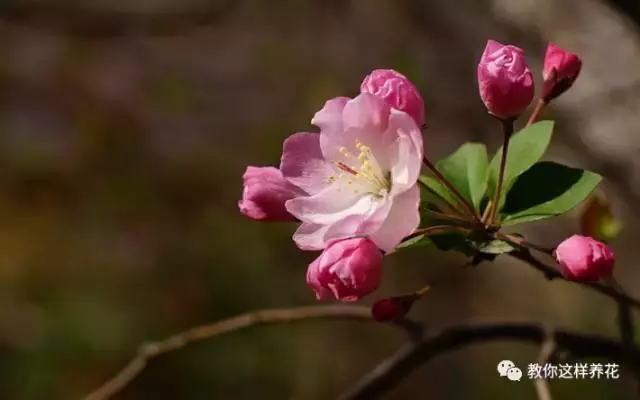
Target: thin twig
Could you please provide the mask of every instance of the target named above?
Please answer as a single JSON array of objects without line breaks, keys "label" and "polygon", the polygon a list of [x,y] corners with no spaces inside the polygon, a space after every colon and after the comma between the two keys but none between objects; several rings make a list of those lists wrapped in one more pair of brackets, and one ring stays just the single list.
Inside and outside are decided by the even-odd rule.
[{"label": "thin twig", "polygon": [[[545,335],[545,339],[542,343],[538,359],[538,364],[543,365],[550,361],[556,349],[556,344],[554,337],[553,330],[547,328]],[[546,379],[534,379],[534,386],[539,400],[552,400],[552,396],[550,391],[549,384]]]},{"label": "thin twig", "polygon": [[516,236],[503,233],[498,231],[493,234],[496,239],[503,240],[524,248],[529,249],[533,249],[539,251],[548,255],[552,255],[554,250],[553,248],[548,248],[537,245],[529,242],[521,238]]},{"label": "thin twig", "polygon": [[[494,324],[460,325],[447,328],[437,333],[429,335],[421,340],[405,345],[389,358],[380,363],[375,369],[365,376],[351,388],[338,397],[339,400],[372,400],[378,398],[395,386],[419,367],[437,356],[475,343],[499,340],[511,340],[538,343],[543,343],[547,338],[547,328],[534,324],[525,324],[500,323]],[[568,350],[577,357],[606,357],[611,360],[623,360],[631,364],[640,365],[640,354],[637,350],[627,351],[619,342],[602,336],[585,334],[562,330],[556,330],[552,336],[553,340],[559,348]]]},{"label": "thin twig", "polygon": [[[267,309],[244,314],[221,321],[193,328],[171,336],[166,339],[141,345],[135,358],[128,363],[120,372],[85,398],[85,400],[103,400],[111,398],[134,380],[144,369],[150,360],[160,355],[181,349],[189,344],[257,325],[290,323],[297,321],[313,319],[336,319],[375,322],[372,318],[370,308],[359,306],[325,305],[283,309]],[[422,329],[420,325],[405,319],[393,323],[414,336],[420,333]]]},{"label": "thin twig", "polygon": [[[527,250],[509,252],[508,255],[526,263],[544,274],[548,280],[557,279],[566,280],[558,270],[542,262],[536,258]],[[617,301],[621,301],[633,307],[640,308],[640,301],[637,300],[629,296],[624,292],[613,287],[595,283],[568,281],[581,285],[600,293]]]},{"label": "thin twig", "polygon": [[442,173],[429,161],[427,157],[423,157],[423,163],[450,192],[452,194],[455,196],[460,206],[464,208],[467,213],[476,220],[479,221],[479,217],[477,213],[473,207],[469,203]]}]

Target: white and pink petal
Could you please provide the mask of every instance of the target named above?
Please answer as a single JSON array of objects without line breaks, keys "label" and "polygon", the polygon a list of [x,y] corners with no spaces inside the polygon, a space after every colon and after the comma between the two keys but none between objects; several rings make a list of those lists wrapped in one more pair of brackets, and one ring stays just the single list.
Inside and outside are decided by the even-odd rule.
[{"label": "white and pink petal", "polygon": [[418,185],[414,185],[411,189],[395,197],[388,215],[384,222],[378,230],[369,237],[380,249],[386,252],[393,250],[404,238],[414,232],[418,227],[420,223],[420,215],[419,211],[420,197],[420,191]]},{"label": "white and pink petal", "polygon": [[342,115],[346,104],[350,99],[347,97],[337,97],[327,101],[324,105],[322,109],[317,112],[310,122],[323,130],[335,132],[340,132],[344,129],[342,125],[343,121]]},{"label": "white and pink petal", "polygon": [[357,194],[347,187],[341,182],[336,182],[321,192],[313,196],[300,196],[287,201],[285,204],[286,210],[301,221],[310,223],[326,225],[335,223],[351,215],[365,215],[370,212],[375,207],[376,200],[371,196],[363,193]]},{"label": "white and pink petal", "polygon": [[320,136],[318,133],[299,132],[290,136],[284,141],[282,154],[280,168],[285,179],[312,195],[318,193],[326,188],[329,184],[329,176],[334,173],[334,167],[326,161],[321,151],[319,142]]}]

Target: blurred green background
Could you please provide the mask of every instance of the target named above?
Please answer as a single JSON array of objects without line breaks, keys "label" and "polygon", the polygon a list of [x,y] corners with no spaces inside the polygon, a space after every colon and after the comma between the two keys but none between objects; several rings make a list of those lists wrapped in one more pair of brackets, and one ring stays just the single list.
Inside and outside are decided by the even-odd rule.
[{"label": "blurred green background", "polygon": [[[374,68],[394,68],[408,75],[421,89],[427,108],[426,154],[436,160],[468,140],[485,141],[494,152],[501,138],[478,98],[474,69],[488,38],[523,46],[537,75],[548,40],[583,56],[585,66],[577,85],[544,113],[559,123],[547,158],[602,173],[606,179],[604,186],[626,228],[613,245],[618,257],[617,275],[631,293],[638,295],[638,217],[640,68],[639,15],[635,2],[592,0],[415,0],[264,0],[208,1],[146,0],[120,5],[98,0],[1,1],[0,6],[0,249],[0,400],[80,399],[115,373],[133,354],[141,341],[159,339],[192,326],[260,308],[315,304],[313,293],[304,283],[305,267],[317,254],[299,252],[291,240],[294,225],[257,223],[245,219],[236,210],[246,165],[278,165],[282,140],[293,132],[312,129],[310,119],[329,97],[357,94],[361,79]],[[255,328],[201,343],[155,360],[117,399],[332,399],[404,342],[403,334],[390,327],[350,322],[322,322]],[[440,281],[410,314],[432,328],[467,321],[536,321],[569,328],[616,336],[615,303],[564,282],[550,282],[528,267],[505,258],[460,273],[464,258],[425,248],[388,257],[383,287],[366,302]],[[536,399],[529,381],[511,383],[497,376],[496,362],[507,358],[522,366],[537,359],[538,348],[526,344],[490,343],[450,353],[419,369],[388,395],[388,399]],[[632,399],[631,382],[552,381],[553,398]],[[550,246],[579,229],[575,213],[550,222],[529,224],[523,231],[533,242]]]}]

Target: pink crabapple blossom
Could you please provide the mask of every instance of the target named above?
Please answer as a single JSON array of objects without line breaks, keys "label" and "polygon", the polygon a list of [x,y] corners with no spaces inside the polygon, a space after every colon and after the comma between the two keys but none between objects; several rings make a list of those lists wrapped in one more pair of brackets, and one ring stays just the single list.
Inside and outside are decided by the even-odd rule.
[{"label": "pink crabapple blossom", "polygon": [[372,94],[382,99],[386,102],[393,108],[407,113],[413,118],[419,126],[423,126],[425,121],[424,110],[424,102],[418,90],[413,83],[402,74],[392,69],[376,69],[365,78],[361,84],[361,92]]},{"label": "pink crabapple blossom", "polygon": [[534,83],[532,74],[525,60],[523,50],[515,46],[502,44],[489,39],[477,68],[477,73],[480,95],[482,100],[490,113],[496,117],[504,120],[516,118],[527,108],[534,96]]},{"label": "pink crabapple blossom", "polygon": [[569,280],[588,282],[594,282],[604,278],[608,278],[612,276],[615,259],[614,254],[607,245],[587,236],[573,235],[561,243],[555,250],[555,258],[562,268],[562,276]]},{"label": "pink crabapple blossom", "polygon": [[423,154],[423,140],[421,130],[408,114],[392,108],[382,99],[367,93],[363,93],[352,99],[341,96],[330,100],[313,116],[312,123],[320,128],[320,133],[297,132],[285,140],[280,168],[285,179],[305,191],[309,195],[296,197],[286,202],[286,209],[302,223],[294,235],[294,241],[301,250],[321,250],[334,240],[357,236],[368,236],[381,250],[390,251],[419,226],[420,220],[419,210],[420,192],[417,182],[420,172]]},{"label": "pink crabapple blossom", "polygon": [[330,242],[320,256],[309,265],[306,278],[308,284],[314,291],[318,300],[323,300],[332,295],[337,299],[344,302],[351,302],[356,301],[376,290],[380,284],[381,276],[382,253],[372,241],[366,238],[359,237]]},{"label": "pink crabapple blossom", "polygon": [[582,60],[575,54],[569,52],[559,47],[552,43],[549,43],[546,50],[543,67],[543,97],[547,101],[554,99],[570,88],[578,77],[582,67]]},{"label": "pink crabapple blossom", "polygon": [[242,199],[238,202],[238,206],[242,214],[254,220],[267,221],[292,221],[296,219],[285,209],[285,201],[305,193],[284,179],[281,172],[277,168],[271,167],[260,167],[248,166],[243,176],[244,186]]}]

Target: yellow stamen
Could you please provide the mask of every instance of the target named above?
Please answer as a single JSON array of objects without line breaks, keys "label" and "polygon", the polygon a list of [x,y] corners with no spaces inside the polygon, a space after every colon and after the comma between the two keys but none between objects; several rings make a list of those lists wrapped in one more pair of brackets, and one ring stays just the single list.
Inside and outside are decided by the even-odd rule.
[{"label": "yellow stamen", "polygon": [[333,174],[329,179],[330,184],[341,179],[348,173],[350,177],[346,182],[346,184],[353,187],[355,186],[354,193],[360,193],[363,191],[377,197],[383,196],[383,193],[390,191],[391,183],[389,179],[389,174],[382,170],[375,157],[368,146],[364,144],[358,139],[355,139],[355,146],[358,150],[357,157],[350,153],[347,148],[343,146],[338,149],[341,155],[349,160],[349,165],[341,161],[334,161],[334,165],[341,171],[335,178]]}]

